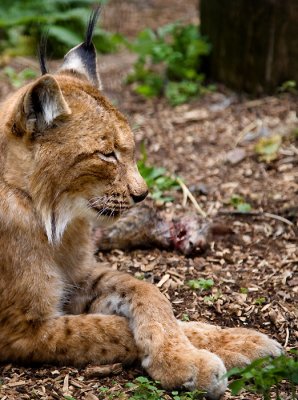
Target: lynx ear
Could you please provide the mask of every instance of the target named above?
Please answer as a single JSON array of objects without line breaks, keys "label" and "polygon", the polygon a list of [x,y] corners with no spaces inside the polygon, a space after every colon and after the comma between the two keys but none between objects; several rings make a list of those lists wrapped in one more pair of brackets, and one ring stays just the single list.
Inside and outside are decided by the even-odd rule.
[{"label": "lynx ear", "polygon": [[26,93],[23,99],[23,117],[25,120],[22,124],[27,132],[32,132],[41,133],[52,124],[55,119],[61,116],[72,114],[65,100],[58,84],[54,77],[50,75],[44,75],[32,85]]},{"label": "lynx ear", "polygon": [[85,75],[90,82],[97,88],[101,89],[101,83],[98,72],[97,67],[97,63],[96,50],[94,45],[92,42],[92,38],[95,26],[100,14],[100,7],[97,7],[91,14],[87,28],[86,34],[85,41],[72,49],[65,55],[63,64],[60,69],[60,71],[69,71],[75,74],[77,73]]}]

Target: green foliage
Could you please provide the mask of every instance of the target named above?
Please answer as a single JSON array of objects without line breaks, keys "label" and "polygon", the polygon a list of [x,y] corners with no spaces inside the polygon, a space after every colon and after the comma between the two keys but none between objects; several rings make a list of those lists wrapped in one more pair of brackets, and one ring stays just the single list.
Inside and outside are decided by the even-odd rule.
[{"label": "green foliage", "polygon": [[[296,391],[295,387],[298,383],[298,360],[284,355],[282,355],[274,359],[267,357],[255,361],[245,368],[234,368],[229,371],[226,376],[229,377],[236,378],[229,386],[234,396],[238,394],[243,389],[255,393],[263,394],[263,400],[270,400],[270,394],[274,390],[276,393],[276,399],[281,400],[278,393],[278,384],[285,379],[292,387],[292,400],[296,398]],[[297,356],[297,350],[292,353]]]},{"label": "green foliage", "polygon": [[158,400],[162,398],[161,396],[165,393],[165,391],[157,387],[158,383],[159,382],[153,382],[149,379],[147,377],[141,376],[135,379],[135,383],[128,383],[126,386],[132,390],[133,394],[130,398],[132,400]]},{"label": "green foliage", "polygon": [[[72,47],[82,42],[82,40],[90,13],[91,6],[95,4],[93,0],[49,0],[45,1],[35,0],[14,1],[8,0],[1,0],[0,7],[0,51],[11,56],[32,54],[36,53],[37,44],[40,39],[43,30],[48,28],[49,42],[49,54],[56,57],[61,56]],[[103,31],[102,29],[96,28],[94,36],[94,41],[98,51],[105,53],[115,51],[119,43],[123,40],[121,36]],[[106,2],[102,0],[101,3]]]},{"label": "green foliage", "polygon": [[138,162],[138,168],[140,173],[145,180],[149,189],[151,193],[151,197],[155,200],[163,202],[168,202],[174,199],[170,196],[164,196],[164,193],[172,189],[178,189],[179,185],[176,179],[168,175],[166,169],[161,167],[150,166],[147,162],[147,156],[144,146],[142,149],[142,154],[141,158]]},{"label": "green foliage", "polygon": [[297,84],[296,82],[292,80],[287,80],[289,81],[285,81],[278,89],[278,91],[282,93],[285,92],[293,93],[297,93]]},{"label": "green foliage", "polygon": [[175,391],[171,393],[173,397],[171,398],[174,400],[200,400],[205,398],[204,396],[205,392],[204,391],[196,390],[192,392],[181,392]]},{"label": "green foliage", "polygon": [[161,400],[165,399],[182,400],[196,400],[203,399],[203,395],[205,392],[198,390],[191,392],[172,391],[170,395],[166,391],[160,388],[159,382],[154,382],[143,376],[141,376],[135,379],[134,383],[130,383],[126,384],[126,385],[132,393],[129,397],[130,400]]},{"label": "green foliage", "polygon": [[190,322],[190,318],[189,315],[187,313],[183,313],[185,314],[182,314],[181,320],[184,321],[188,322],[189,320]]},{"label": "green foliage", "polygon": [[205,279],[201,278],[203,279],[197,279],[189,280],[187,283],[187,284],[191,289],[195,290],[199,289],[203,291],[203,290],[207,290],[211,289],[214,285],[214,281],[211,279]]},{"label": "green foliage", "polygon": [[207,90],[203,86],[204,76],[199,72],[200,66],[200,57],[206,55],[210,52],[210,46],[205,39],[200,34],[197,26],[191,24],[182,26],[180,23],[173,23],[159,28],[155,31],[148,29],[141,32],[130,48],[139,55],[134,67],[134,71],[127,78],[128,83],[136,82],[135,91],[140,94],[147,97],[164,95],[172,105],[177,105],[185,102],[197,95],[202,93]]},{"label": "green foliage", "polygon": [[29,68],[24,69],[20,72],[16,72],[14,68],[8,66],[3,69],[3,73],[7,76],[11,84],[16,88],[18,88],[24,85],[25,82],[29,80],[35,78],[38,74],[33,70]]},{"label": "green foliage", "polygon": [[117,391],[114,390],[110,388],[106,387],[103,386],[98,389],[99,393],[98,395],[100,400],[119,400],[121,399],[126,400],[127,398],[126,394],[117,390]]},{"label": "green foliage", "polygon": [[237,211],[245,213],[248,212],[250,212],[252,208],[250,204],[246,202],[242,196],[235,194],[230,198],[229,202]]},{"label": "green foliage", "polygon": [[268,163],[276,159],[278,154],[278,151],[282,141],[280,135],[273,135],[273,136],[265,138],[260,138],[255,147],[255,152],[259,155],[259,159]]},{"label": "green foliage", "polygon": [[211,304],[215,303],[218,299],[220,299],[222,295],[221,291],[218,291],[209,296],[204,296],[204,299],[203,299],[205,303]]},{"label": "green foliage", "polygon": [[265,297],[261,297],[256,299],[255,299],[254,303],[257,305],[264,305],[262,304],[266,303],[266,299]]}]

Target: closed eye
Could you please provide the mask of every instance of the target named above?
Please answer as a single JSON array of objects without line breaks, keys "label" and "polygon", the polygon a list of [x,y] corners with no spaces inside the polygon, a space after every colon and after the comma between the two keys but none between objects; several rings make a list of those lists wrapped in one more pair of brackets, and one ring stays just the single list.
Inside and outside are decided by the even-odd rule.
[{"label": "closed eye", "polygon": [[117,162],[117,158],[115,152],[111,152],[109,153],[98,153],[101,160],[102,159],[104,161],[116,163]]}]

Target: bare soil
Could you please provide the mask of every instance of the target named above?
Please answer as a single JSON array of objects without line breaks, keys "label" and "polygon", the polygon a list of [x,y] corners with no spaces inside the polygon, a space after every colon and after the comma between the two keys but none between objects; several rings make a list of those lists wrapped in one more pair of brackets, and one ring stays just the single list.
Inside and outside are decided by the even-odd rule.
[{"label": "bare soil", "polygon": [[[112,268],[126,271],[156,284],[172,302],[177,318],[201,320],[229,327],[243,326],[257,329],[277,339],[288,349],[297,347],[298,331],[297,315],[298,281],[297,271],[298,263],[297,237],[298,227],[298,153],[294,130],[298,128],[297,111],[298,97],[292,94],[284,94],[256,99],[234,93],[219,84],[216,91],[185,105],[172,108],[162,99],[145,100],[134,94],[131,88],[122,83],[135,57],[124,50],[117,54],[98,57],[106,93],[128,118],[135,133],[137,145],[144,142],[150,164],[165,167],[169,172],[182,178],[210,219],[217,219],[231,227],[233,233],[220,237],[210,245],[206,252],[187,258],[177,253],[158,250],[137,250],[130,252],[115,250],[108,253],[99,253],[98,261],[110,264]],[[88,370],[54,366],[30,367],[3,365],[0,369],[2,383],[0,390],[0,399],[40,399],[44,400],[69,398],[90,400],[129,398],[129,391],[125,385],[144,372],[136,367],[102,379],[89,377]],[[185,22],[197,22],[197,1],[163,0],[136,0],[128,2],[115,0],[105,9],[105,28],[117,30],[131,37],[145,27],[155,27],[179,19]],[[260,160],[255,151],[255,144],[262,135],[281,135],[282,143],[276,159],[268,163]],[[165,205],[154,204],[170,216],[196,211],[190,203],[182,207],[183,193],[177,190],[174,202]],[[233,194],[241,195],[257,215],[235,213],[229,202]],[[186,284],[188,279],[211,278],[216,284],[208,291],[193,291]],[[17,70],[29,66],[36,68],[36,61],[19,58],[9,61]],[[2,73],[0,96],[4,96],[13,89]],[[290,399],[290,390],[285,383],[282,388],[281,399]],[[237,399],[262,399],[257,395],[243,393]],[[99,390],[103,387],[109,388],[105,394]],[[233,398],[228,391],[224,400]]]}]

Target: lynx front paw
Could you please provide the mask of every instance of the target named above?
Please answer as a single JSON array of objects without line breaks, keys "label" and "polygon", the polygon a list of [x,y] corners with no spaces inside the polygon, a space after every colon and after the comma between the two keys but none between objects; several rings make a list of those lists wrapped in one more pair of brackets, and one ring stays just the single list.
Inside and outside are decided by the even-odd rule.
[{"label": "lynx front paw", "polygon": [[217,354],[224,362],[227,369],[234,367],[242,367],[249,364],[256,359],[267,356],[277,357],[283,353],[283,348],[278,342],[270,338],[266,335],[253,330],[242,328],[233,328],[221,329],[221,328],[206,324],[192,322],[183,324],[184,332],[192,343],[192,344],[198,348],[204,348]]},{"label": "lynx front paw", "polygon": [[244,366],[259,358],[269,356],[276,357],[284,353],[283,347],[276,341],[270,338],[266,335],[256,331],[243,328],[231,328],[229,329],[222,330],[222,336],[219,342],[219,347],[217,351],[215,351],[223,360],[228,369],[237,366]]},{"label": "lynx front paw", "polygon": [[184,348],[167,350],[166,348],[154,357],[149,356],[145,357],[142,364],[147,370],[153,379],[160,381],[162,386],[167,389],[180,388],[184,388],[190,391],[200,389],[206,392],[207,399],[219,399],[225,391],[227,387],[227,379],[222,377],[226,374],[226,369],[222,361],[217,355],[205,350],[199,350],[190,345]]}]

